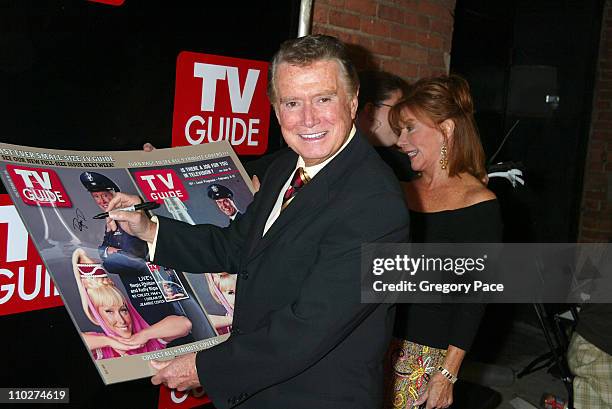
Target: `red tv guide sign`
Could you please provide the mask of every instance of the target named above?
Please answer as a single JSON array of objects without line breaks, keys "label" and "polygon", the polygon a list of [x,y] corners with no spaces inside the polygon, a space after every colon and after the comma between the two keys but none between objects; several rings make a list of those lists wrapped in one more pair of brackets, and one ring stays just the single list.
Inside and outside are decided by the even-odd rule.
[{"label": "red tv guide sign", "polygon": [[201,387],[190,390],[185,392],[181,392],[174,389],[170,389],[163,385],[160,385],[160,392],[158,402],[158,409],[187,409],[200,407],[211,402],[209,398],[206,395]]},{"label": "red tv guide sign", "polygon": [[8,195],[0,193],[0,316],[34,310],[48,308],[62,305],[62,301],[40,257]]},{"label": "red tv guide sign", "polygon": [[238,154],[251,155],[263,154],[267,147],[269,125],[270,105],[266,93],[268,69],[267,62],[212,55],[184,51],[179,54],[177,61],[172,140],[172,146],[194,145],[225,140],[230,142]]}]

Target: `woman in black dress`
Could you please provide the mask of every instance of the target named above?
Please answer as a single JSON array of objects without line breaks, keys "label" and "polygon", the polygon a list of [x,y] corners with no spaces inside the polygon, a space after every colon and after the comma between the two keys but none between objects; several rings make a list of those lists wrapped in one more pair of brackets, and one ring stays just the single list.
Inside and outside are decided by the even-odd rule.
[{"label": "woman in black dress", "polygon": [[[467,82],[457,75],[422,79],[413,85],[403,100],[391,110],[389,118],[392,127],[399,136],[397,145],[410,158],[412,169],[419,174],[409,182],[403,183],[404,192],[411,215],[411,242],[423,243],[500,242],[502,232],[501,218],[496,197],[486,186],[485,156],[474,121],[472,100]],[[447,408],[453,401],[453,385],[464,357],[471,345],[486,306],[480,304],[404,304],[399,306],[393,340],[389,355],[391,368],[388,372],[389,408],[410,408],[426,402],[426,408]]]}]

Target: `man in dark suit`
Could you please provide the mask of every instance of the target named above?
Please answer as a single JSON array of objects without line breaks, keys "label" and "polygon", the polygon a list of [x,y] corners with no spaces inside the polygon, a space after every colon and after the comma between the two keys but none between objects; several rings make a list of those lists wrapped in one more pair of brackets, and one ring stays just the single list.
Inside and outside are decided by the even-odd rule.
[{"label": "man in dark suit", "polygon": [[[153,245],[154,262],[186,271],[232,272],[238,275],[232,336],[225,342],[208,350],[182,356],[156,366],[160,370],[151,380],[181,390],[201,384],[217,408],[292,409],[333,409],[376,408],[382,405],[382,360],[389,341],[394,312],[391,305],[364,304],[360,302],[360,259],[362,242],[405,242],[408,232],[408,215],[397,180],[364,138],[357,134],[353,125],[356,110],[359,81],[342,43],[332,37],[317,35],[286,41],[273,59],[270,71],[269,95],[288,146],[293,150],[278,157],[271,165],[254,200],[241,218],[226,228],[204,225],[193,226],[160,217],[156,225],[140,213],[113,212],[112,217],[129,225],[130,230]],[[138,202],[139,198],[120,195],[111,205],[115,208]]]}]

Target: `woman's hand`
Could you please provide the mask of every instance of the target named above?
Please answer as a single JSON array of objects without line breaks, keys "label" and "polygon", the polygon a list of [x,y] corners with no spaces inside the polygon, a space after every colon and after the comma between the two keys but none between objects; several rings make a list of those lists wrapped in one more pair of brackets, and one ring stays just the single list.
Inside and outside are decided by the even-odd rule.
[{"label": "woman's hand", "polygon": [[115,337],[116,340],[126,345],[135,346],[135,348],[141,347],[145,344],[151,339],[153,335],[149,333],[148,328],[142,330],[137,333],[133,334],[127,338],[119,338]]},{"label": "woman's hand", "polygon": [[425,391],[421,397],[414,403],[415,406],[419,406],[426,402],[426,409],[437,408],[446,408],[452,404],[453,400],[453,384],[439,372],[435,372],[428,383]]},{"label": "woman's hand", "polygon": [[[426,402],[426,409],[437,408],[446,408],[452,404],[453,400],[453,384],[441,373],[437,371],[432,375],[424,393],[414,404],[418,406]],[[458,373],[466,353],[466,351],[453,345],[448,345],[447,352],[441,367],[446,368],[449,372],[456,375]]]},{"label": "woman's hand", "polygon": [[117,351],[121,355],[125,355],[128,351],[140,348],[145,344],[143,343],[133,342],[129,342],[128,339],[118,338],[120,337],[105,336],[108,340],[106,345]]},{"label": "woman's hand", "polygon": [[143,341],[145,342],[151,339],[160,339],[166,342],[170,342],[176,339],[187,335],[191,331],[192,325],[191,321],[187,317],[174,315],[169,315],[160,321],[143,330],[133,335],[128,339],[136,341]]},{"label": "woman's hand", "polygon": [[131,344],[126,343],[122,338],[114,337],[93,333],[84,333],[83,337],[87,345],[90,350],[95,350],[99,348],[107,347],[111,347],[121,355],[125,355],[127,351],[139,348],[143,346],[135,343]]}]

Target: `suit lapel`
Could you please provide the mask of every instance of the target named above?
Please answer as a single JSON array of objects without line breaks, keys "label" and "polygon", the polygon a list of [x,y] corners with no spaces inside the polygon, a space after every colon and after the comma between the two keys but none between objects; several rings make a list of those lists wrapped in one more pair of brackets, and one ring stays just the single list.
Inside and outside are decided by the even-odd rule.
[{"label": "suit lapel", "polygon": [[[256,244],[250,254],[250,258],[254,258],[278,238],[278,237],[290,223],[295,222],[302,218],[307,218],[310,214],[315,212],[328,203],[328,191],[326,179],[317,176],[313,180],[303,187],[300,190],[288,206],[283,210],[267,232],[262,238],[263,228],[259,233],[261,238]],[[273,207],[270,207],[267,214],[261,218],[266,220]]]},{"label": "suit lapel", "polygon": [[247,257],[250,257],[253,250],[262,239],[263,230],[274,205],[283,186],[295,166],[297,159],[297,155],[292,152],[279,158],[277,163],[273,163],[268,170],[258,193],[261,197],[260,201],[256,209],[252,209],[257,213],[256,221],[250,231],[247,243],[249,243],[247,251]]},{"label": "suit lapel", "polygon": [[328,203],[332,186],[344,177],[345,173],[358,166],[368,151],[374,151],[358,132],[347,147],[315,176],[315,178],[301,189],[286,209],[282,211],[278,218],[270,228],[264,237],[262,237],[264,227],[283,186],[295,168],[297,157],[296,153],[280,159],[278,164],[270,167],[269,172],[271,176],[265,178],[260,192],[262,196],[260,204],[256,210],[258,215],[256,223],[250,234],[249,240],[248,259],[254,258],[278,238],[280,234],[288,224],[300,218],[305,218],[312,213],[317,211]]}]

